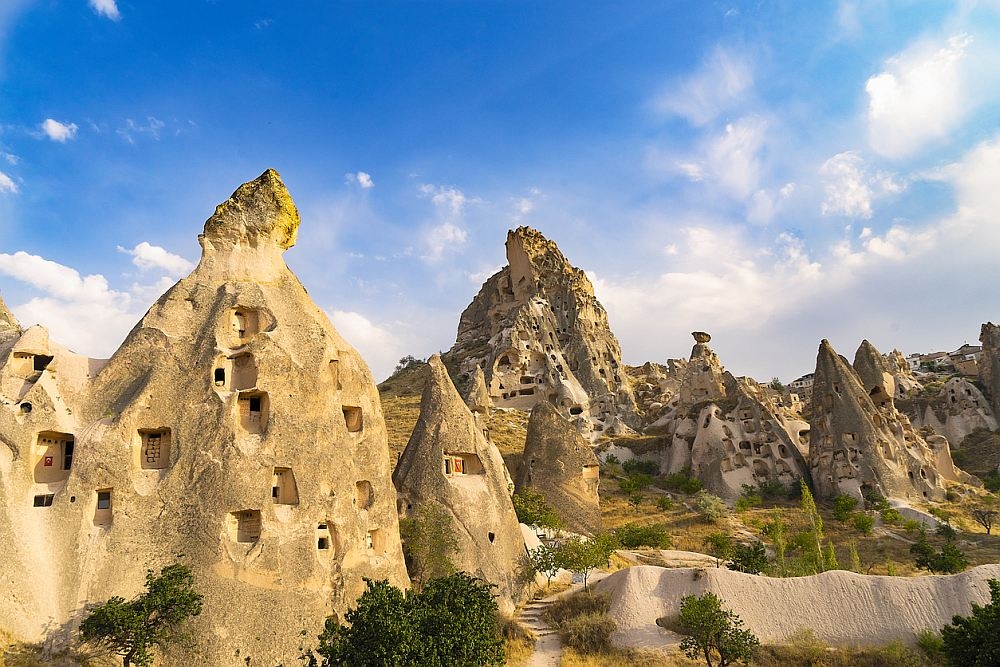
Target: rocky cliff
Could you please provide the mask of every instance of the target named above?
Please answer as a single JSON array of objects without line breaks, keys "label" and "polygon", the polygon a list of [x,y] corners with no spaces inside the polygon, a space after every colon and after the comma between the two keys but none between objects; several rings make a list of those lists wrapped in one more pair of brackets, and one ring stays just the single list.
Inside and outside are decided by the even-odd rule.
[{"label": "rocky cliff", "polygon": [[327,614],[343,614],[364,588],[364,576],[408,584],[399,541],[395,491],[390,480],[385,426],[371,373],[356,351],[340,336],[282,260],[282,252],[293,244],[300,217],[277,173],[270,171],[242,186],[205,222],[199,266],[158,300],[103,368],[46,346],[38,333],[5,363],[4,372],[23,355],[55,360],[41,371],[32,388],[0,412],[0,433],[13,447],[0,447],[0,533],[10,552],[0,593],[15,602],[0,609],[0,624],[29,639],[39,637],[48,623],[78,622],[83,603],[140,591],[147,571],[179,560],[191,566],[205,601],[203,614],[191,622],[192,646],[170,648],[172,664],[286,664],[297,657],[302,628],[315,635]]},{"label": "rocky cliff", "polygon": [[582,270],[572,267],[554,243],[532,228],[522,227],[508,233],[506,245],[508,265],[487,280],[476,297],[461,315],[456,342],[445,358],[458,369],[467,383],[478,365],[482,367],[489,395],[497,407],[529,410],[539,401],[549,401],[587,437],[624,432],[638,425],[635,400],[622,364],[619,345],[608,324],[607,314],[595,297],[592,285]]}]

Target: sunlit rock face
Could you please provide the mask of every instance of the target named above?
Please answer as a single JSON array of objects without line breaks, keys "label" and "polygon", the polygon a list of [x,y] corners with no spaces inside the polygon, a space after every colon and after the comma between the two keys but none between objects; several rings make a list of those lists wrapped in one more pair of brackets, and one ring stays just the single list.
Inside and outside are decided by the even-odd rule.
[{"label": "sunlit rock face", "polygon": [[423,504],[435,504],[448,518],[459,548],[452,560],[457,569],[468,572],[496,585],[501,608],[510,613],[521,598],[524,586],[517,576],[519,561],[526,548],[511,498],[513,487],[499,450],[487,438],[480,420],[469,409],[455,388],[439,355],[434,355],[428,360],[430,375],[422,395],[420,415],[411,437],[396,466],[392,478],[399,495],[399,511],[402,516],[414,515]]},{"label": "sunlit rock face", "polygon": [[538,401],[548,401],[586,437],[626,432],[638,426],[635,399],[621,360],[620,347],[609,326],[606,312],[597,300],[590,281],[581,269],[572,267],[554,243],[532,228],[522,227],[508,233],[506,245],[508,265],[488,279],[460,319],[456,343],[446,356],[448,361],[458,367],[465,382],[471,380],[476,367],[481,365],[490,398],[497,407],[530,410]]},{"label": "sunlit rock face", "polygon": [[809,461],[813,481],[819,495],[832,496],[843,493],[860,497],[870,491],[877,491],[888,498],[941,500],[945,495],[945,481],[973,481],[953,467],[947,441],[941,437],[929,442],[918,434],[907,417],[896,409],[894,403],[895,389],[894,378],[881,354],[866,340],[859,347],[852,367],[824,339],[819,348],[813,388],[813,418],[811,422]]},{"label": "sunlit rock face", "polygon": [[9,547],[0,594],[12,604],[0,605],[0,625],[26,639],[39,639],[52,622],[75,624],[82,605],[117,595],[128,597],[142,589],[146,572],[177,561],[190,565],[205,600],[203,614],[190,622],[191,646],[170,645],[169,664],[289,664],[298,656],[301,629],[315,634],[330,613],[342,615],[364,589],[364,576],[408,585],[400,544],[384,422],[371,372],[355,350],[340,336],[285,264],[281,253],[293,244],[300,217],[277,172],[269,170],[218,207],[199,238],[203,251],[199,266],[158,300],[106,364],[66,353],[33,328],[11,346],[0,375],[25,371],[24,354],[51,362],[25,379],[16,397],[8,393],[15,384],[4,380],[4,404],[0,410],[0,540]]}]

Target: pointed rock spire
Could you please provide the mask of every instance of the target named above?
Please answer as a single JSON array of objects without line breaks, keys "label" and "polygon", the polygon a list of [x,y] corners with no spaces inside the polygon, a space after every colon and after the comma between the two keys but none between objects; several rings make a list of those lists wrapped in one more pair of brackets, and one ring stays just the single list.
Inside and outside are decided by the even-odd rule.
[{"label": "pointed rock spire", "polygon": [[481,413],[488,417],[492,411],[494,406],[487,387],[484,374],[481,366],[477,366],[473,375],[466,398],[466,402],[472,412]]},{"label": "pointed rock spire", "polygon": [[20,325],[16,318],[6,305],[1,296],[0,297],[0,333],[8,331],[16,331],[20,330]]},{"label": "pointed rock spire", "polygon": [[433,355],[428,361],[430,374],[422,396],[420,415],[406,448],[401,454],[392,478],[399,495],[399,506],[407,512],[415,511],[421,504],[436,503],[450,516],[454,533],[459,543],[459,552],[453,559],[457,568],[474,574],[497,586],[505,607],[510,609],[522,590],[515,573],[517,560],[524,549],[524,542],[511,499],[503,460],[499,451],[485,436],[483,431],[455,388],[439,355]]},{"label": "pointed rock spire", "polygon": [[887,404],[891,406],[896,391],[894,377],[890,372],[883,356],[867,339],[864,339],[856,352],[853,366],[864,388],[877,408]]},{"label": "pointed rock spire", "polygon": [[559,516],[566,530],[592,536],[601,529],[601,516],[598,492],[599,480],[599,462],[590,445],[567,420],[563,419],[552,405],[541,401],[532,409],[528,424],[526,442],[516,482],[517,490],[528,488],[538,491]]},{"label": "pointed rock spire", "polygon": [[217,206],[215,212],[206,222],[203,236],[217,245],[234,244],[245,242],[255,245],[264,241],[271,241],[284,251],[294,245],[300,221],[298,210],[278,173],[274,169],[269,169],[256,179],[240,186],[228,200]]},{"label": "pointed rock spire", "polygon": [[680,388],[680,401],[683,406],[691,406],[697,403],[708,400],[718,400],[726,396],[726,390],[724,382],[724,370],[718,357],[709,346],[711,336],[707,333],[698,331],[691,334],[696,341],[687,364],[685,375]]}]

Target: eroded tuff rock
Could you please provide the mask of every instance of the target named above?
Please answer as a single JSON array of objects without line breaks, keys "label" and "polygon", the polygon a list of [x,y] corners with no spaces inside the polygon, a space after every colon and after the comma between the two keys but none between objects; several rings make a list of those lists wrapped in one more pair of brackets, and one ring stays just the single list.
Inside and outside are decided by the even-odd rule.
[{"label": "eroded tuff rock", "polygon": [[895,398],[898,400],[907,398],[922,390],[922,385],[915,377],[903,353],[897,349],[893,349],[886,357],[886,364],[890,373],[894,375],[895,389]]},{"label": "eroded tuff rock", "polygon": [[420,415],[409,441],[398,461],[392,478],[398,492],[400,513],[405,516],[424,503],[437,503],[449,516],[460,550],[452,559],[456,567],[497,585],[502,609],[509,611],[521,596],[522,586],[515,575],[519,558],[526,550],[511,499],[512,487],[500,452],[484,435],[483,427],[460,398],[438,354],[428,360],[430,375],[422,395]]},{"label": "eroded tuff rock", "polygon": [[531,411],[524,452],[516,479],[516,490],[530,488],[539,492],[557,513],[568,531],[586,535],[593,535],[601,530],[601,514],[598,491],[599,481],[599,463],[590,445],[569,422],[560,416],[552,404],[539,401]]},{"label": "eroded tuff rock", "polygon": [[482,414],[488,418],[492,411],[494,406],[486,383],[484,374],[481,367],[477,366],[473,374],[465,400],[471,411]]},{"label": "eroded tuff rock", "polygon": [[982,345],[982,352],[978,364],[979,379],[988,392],[994,415],[1000,416],[1000,325],[996,325],[991,322],[986,322],[981,328],[980,341]]},{"label": "eroded tuff rock", "polygon": [[629,380],[622,365],[619,344],[609,328],[606,312],[594,295],[593,287],[582,270],[572,267],[555,244],[530,227],[522,227],[509,232],[506,244],[508,265],[488,279],[460,319],[456,343],[447,354],[468,380],[477,366],[482,366],[489,395],[497,407],[530,410],[537,402],[545,400],[556,406],[560,414],[571,421],[585,436],[626,432],[638,425],[635,402]]},{"label": "eroded tuff rock", "polygon": [[289,663],[298,655],[301,628],[315,635],[328,613],[343,614],[364,588],[363,577],[387,578],[399,586],[408,584],[400,547],[394,490],[389,475],[385,425],[371,373],[356,351],[340,336],[283,262],[281,251],[293,242],[299,216],[276,172],[270,171],[238,189],[206,223],[199,266],[157,301],[95,378],[98,363],[61,352],[30,329],[15,346],[37,359],[53,357],[19,400],[0,409],[0,433],[15,449],[0,455],[0,539],[7,551],[0,595],[10,603],[0,606],[0,625],[26,639],[38,639],[50,623],[79,622],[76,612],[83,603],[140,591],[146,571],[179,561],[190,565],[205,600],[202,616],[188,622],[194,644],[169,648],[169,664]]},{"label": "eroded tuff rock", "polygon": [[4,300],[0,296],[0,339],[12,332],[16,332],[20,330],[20,325],[15,317],[5,304]]},{"label": "eroded tuff rock", "polygon": [[708,346],[712,336],[704,332],[692,332],[695,342],[691,352],[680,387],[680,398],[681,404],[690,406],[702,401],[714,401],[725,397],[726,393],[723,378],[724,371],[722,365],[714,351]]},{"label": "eroded tuff rock", "polygon": [[953,466],[947,441],[939,436],[927,442],[915,431],[906,416],[894,407],[894,379],[880,353],[867,341],[863,341],[857,352],[853,369],[824,339],[819,348],[813,388],[813,418],[811,423],[809,461],[814,486],[821,496],[832,496],[843,493],[860,497],[870,491],[877,491],[887,497],[939,500],[945,496],[945,481],[971,481]]}]

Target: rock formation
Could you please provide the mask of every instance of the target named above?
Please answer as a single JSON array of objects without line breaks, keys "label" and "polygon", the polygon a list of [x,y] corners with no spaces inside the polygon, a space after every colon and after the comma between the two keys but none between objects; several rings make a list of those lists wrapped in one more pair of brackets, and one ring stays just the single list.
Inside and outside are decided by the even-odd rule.
[{"label": "rock formation", "polygon": [[908,398],[923,388],[921,384],[915,377],[903,353],[897,349],[893,349],[886,357],[886,362],[889,372],[893,374],[895,385],[895,396],[896,400]]},{"label": "rock formation", "polygon": [[599,463],[589,443],[547,402],[538,402],[532,410],[529,421],[525,448],[516,480],[516,490],[530,488],[540,493],[559,516],[568,531],[585,535],[593,535],[601,530],[601,515],[598,492],[599,480]]},{"label": "rock formation", "polygon": [[980,341],[982,345],[981,355],[978,364],[979,380],[988,392],[994,415],[1000,416],[1000,325],[996,325],[991,322],[986,322],[981,328]]},{"label": "rock formation", "polygon": [[704,401],[716,401],[726,396],[723,380],[723,369],[718,357],[708,345],[711,339],[710,335],[704,332],[692,332],[695,341],[686,368],[684,377],[680,387],[680,400],[682,405],[691,406]]},{"label": "rock formation", "polygon": [[952,377],[944,385],[936,397],[912,399],[906,401],[909,415],[914,426],[918,428],[931,429],[935,434],[945,437],[949,442],[958,445],[975,429],[997,430],[998,422],[990,403],[976,385],[962,377]]},{"label": "rock formation", "polygon": [[466,397],[466,402],[472,412],[481,414],[488,418],[492,411],[494,406],[487,387],[484,374],[481,367],[477,366],[473,374]]},{"label": "rock formation", "polygon": [[485,436],[483,430],[454,387],[439,356],[435,355],[428,360],[430,376],[422,394],[420,416],[408,443],[397,464],[392,478],[398,492],[400,514],[406,515],[424,503],[436,503],[450,516],[460,551],[452,558],[456,567],[497,585],[502,609],[509,611],[520,597],[521,587],[515,575],[519,558],[526,550],[510,495],[512,489],[502,457],[497,449]]},{"label": "rock formation", "polygon": [[34,327],[18,340],[3,367],[43,367],[19,401],[0,408],[0,462],[0,539],[6,550],[0,625],[26,639],[38,639],[48,623],[79,622],[82,604],[140,591],[146,571],[179,561],[190,565],[205,600],[203,614],[190,622],[194,645],[170,647],[170,664],[286,664],[298,655],[300,629],[318,632],[326,615],[344,612],[364,589],[363,577],[408,584],[400,546],[394,491],[389,475],[385,425],[371,373],[356,351],[339,335],[282,260],[282,251],[293,244],[300,216],[277,173],[270,171],[242,186],[206,221],[199,266],[157,301],[105,366],[57,349]]},{"label": "rock formation", "polygon": [[15,332],[20,330],[20,326],[16,318],[6,305],[1,296],[0,299],[0,338],[11,332]]},{"label": "rock formation", "polygon": [[833,496],[843,493],[861,497],[870,491],[877,491],[886,497],[940,500],[945,496],[945,480],[959,481],[960,475],[952,464],[947,442],[942,437],[929,444],[914,430],[907,417],[895,409],[893,397],[895,393],[894,379],[880,353],[867,341],[863,341],[857,352],[853,368],[837,354],[828,341],[823,340],[819,348],[813,388],[813,416],[810,435],[809,463],[815,489],[821,496]]},{"label": "rock formation", "polygon": [[570,420],[586,437],[623,432],[638,425],[634,397],[622,364],[619,344],[609,328],[606,312],[594,295],[593,287],[583,271],[572,267],[555,244],[531,228],[523,227],[509,232],[506,242],[508,265],[487,280],[476,297],[461,315],[456,343],[447,354],[468,380],[477,366],[482,366],[490,397],[497,407],[529,410],[542,399],[554,404],[562,416]]}]

